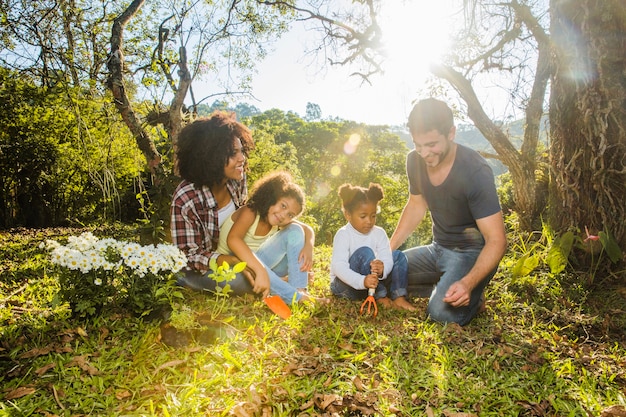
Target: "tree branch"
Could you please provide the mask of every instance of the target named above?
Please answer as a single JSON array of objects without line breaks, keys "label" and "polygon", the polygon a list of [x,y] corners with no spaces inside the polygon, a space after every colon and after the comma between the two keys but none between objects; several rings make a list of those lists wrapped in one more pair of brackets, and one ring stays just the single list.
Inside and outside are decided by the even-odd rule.
[{"label": "tree branch", "polygon": [[111,51],[108,57],[107,66],[109,73],[107,80],[107,86],[111,91],[113,95],[115,105],[120,112],[122,118],[131,131],[150,168],[153,172],[160,163],[161,157],[156,148],[153,142],[143,128],[134,111],[126,93],[123,76],[123,67],[124,63],[123,48],[123,35],[124,27],[139,10],[143,4],[144,0],[133,0],[126,10],[114,20],[112,27],[111,42]]}]

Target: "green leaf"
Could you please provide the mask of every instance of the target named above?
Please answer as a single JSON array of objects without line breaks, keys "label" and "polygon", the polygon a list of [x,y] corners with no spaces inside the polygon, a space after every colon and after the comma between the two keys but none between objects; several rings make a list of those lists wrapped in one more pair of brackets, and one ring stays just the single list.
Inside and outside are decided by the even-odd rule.
[{"label": "green leaf", "polygon": [[215,258],[211,258],[209,262],[209,268],[214,271],[218,270],[217,269],[217,262]]},{"label": "green leaf", "polygon": [[239,262],[233,267],[232,271],[235,273],[239,273],[245,270],[247,263],[245,262]]},{"label": "green leaf", "polygon": [[556,238],[553,244],[550,248],[548,252],[546,261],[552,273],[556,274],[562,272],[567,265],[570,252],[574,242],[575,237],[572,232],[566,232],[563,236]]},{"label": "green leaf", "polygon": [[512,275],[517,278],[526,276],[530,274],[539,264],[539,257],[536,255],[531,256],[530,253],[527,253],[518,260],[512,271]]},{"label": "green leaf", "polygon": [[600,240],[606,252],[610,259],[613,263],[617,263],[622,257],[622,252],[616,241],[613,237],[609,232],[600,231],[599,234]]}]

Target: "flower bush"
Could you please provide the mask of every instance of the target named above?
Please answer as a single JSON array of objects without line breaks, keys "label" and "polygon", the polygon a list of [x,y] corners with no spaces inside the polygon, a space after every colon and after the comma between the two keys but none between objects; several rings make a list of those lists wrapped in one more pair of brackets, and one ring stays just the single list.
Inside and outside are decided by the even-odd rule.
[{"label": "flower bush", "polygon": [[54,240],[47,240],[43,245],[50,253],[50,260],[57,267],[59,275],[59,298],[61,302],[68,302],[74,315],[85,317],[100,313],[104,307],[122,307],[138,315],[146,315],[155,309],[167,304],[171,298],[164,293],[163,288],[174,284],[173,276],[187,264],[186,256],[176,246],[169,244],[163,244],[143,246],[137,243],[121,241],[110,238],[99,239],[90,232],[86,232],[78,236],[69,236],[67,244],[63,245]]}]

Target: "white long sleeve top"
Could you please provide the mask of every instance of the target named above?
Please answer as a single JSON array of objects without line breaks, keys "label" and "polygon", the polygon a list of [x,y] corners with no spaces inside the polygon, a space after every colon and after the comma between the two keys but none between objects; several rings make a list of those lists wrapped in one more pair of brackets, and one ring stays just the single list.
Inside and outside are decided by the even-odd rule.
[{"label": "white long sleeve top", "polygon": [[362,247],[370,247],[373,251],[377,259],[381,260],[384,264],[384,271],[382,279],[384,279],[393,268],[393,258],[388,237],[384,229],[378,226],[374,226],[368,234],[363,234],[359,232],[349,223],[348,223],[338,230],[334,237],[333,244],[333,249],[330,269],[331,281],[338,278],[345,283],[356,289],[365,289],[364,283],[365,275],[360,274],[350,269],[349,260],[352,254],[358,249]]}]

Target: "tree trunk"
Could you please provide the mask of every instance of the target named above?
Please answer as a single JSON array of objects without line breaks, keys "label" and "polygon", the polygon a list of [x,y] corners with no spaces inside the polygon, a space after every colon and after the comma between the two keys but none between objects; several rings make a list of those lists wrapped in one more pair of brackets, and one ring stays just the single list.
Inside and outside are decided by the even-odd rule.
[{"label": "tree trunk", "polygon": [[142,126],[133,109],[125,89],[123,74],[123,67],[124,63],[123,54],[123,31],[125,26],[141,7],[145,0],[133,0],[126,10],[119,16],[115,19],[112,27],[111,44],[111,51],[109,55],[107,64],[109,71],[109,76],[107,80],[107,86],[111,91],[113,95],[115,104],[125,123],[128,126],[136,140],[139,148],[144,155],[150,168],[154,173],[160,163],[161,157],[152,140]]},{"label": "tree trunk", "polygon": [[573,228],[583,231],[586,226],[591,234],[596,235],[601,231],[612,234],[623,253],[626,246],[626,16],[626,2],[622,0],[551,0],[551,31],[555,46],[555,69],[551,85],[550,114],[551,137],[550,162],[553,179],[551,190],[551,211],[550,222],[554,230],[561,233]]}]

